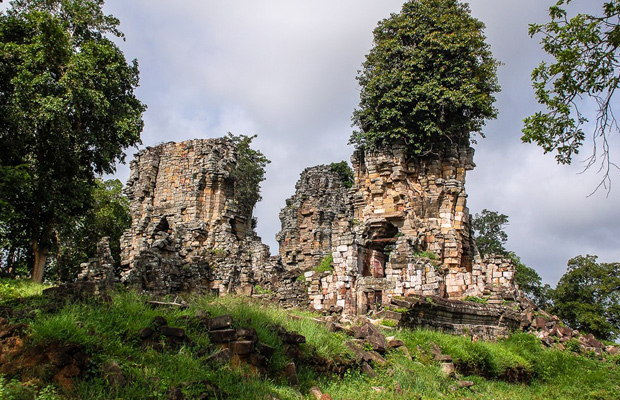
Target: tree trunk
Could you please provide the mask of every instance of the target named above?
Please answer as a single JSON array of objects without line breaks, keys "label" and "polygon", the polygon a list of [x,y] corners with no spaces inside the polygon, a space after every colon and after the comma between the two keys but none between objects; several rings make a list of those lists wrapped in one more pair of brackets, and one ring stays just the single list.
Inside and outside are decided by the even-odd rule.
[{"label": "tree trunk", "polygon": [[33,241],[32,245],[34,254],[34,264],[32,274],[32,281],[38,283],[42,283],[43,279],[43,275],[48,253],[49,253],[49,247],[40,245],[37,241]]}]

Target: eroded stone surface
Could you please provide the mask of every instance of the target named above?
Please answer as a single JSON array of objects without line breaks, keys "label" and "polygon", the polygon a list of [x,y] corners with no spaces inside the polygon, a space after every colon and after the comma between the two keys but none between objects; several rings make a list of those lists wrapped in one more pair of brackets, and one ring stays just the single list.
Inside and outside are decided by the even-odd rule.
[{"label": "eroded stone surface", "polygon": [[[324,257],[332,254],[333,250],[332,239],[336,233],[348,228],[347,220],[352,218],[352,209],[349,203],[348,189],[344,187],[339,176],[327,166],[321,165],[314,167],[308,168],[302,172],[299,180],[296,185],[296,193],[286,201],[286,207],[280,211],[280,218],[282,230],[275,236],[279,243],[279,252],[283,265],[288,268],[298,268],[303,272],[310,271],[318,265]],[[345,228],[338,225],[345,223]]]}]

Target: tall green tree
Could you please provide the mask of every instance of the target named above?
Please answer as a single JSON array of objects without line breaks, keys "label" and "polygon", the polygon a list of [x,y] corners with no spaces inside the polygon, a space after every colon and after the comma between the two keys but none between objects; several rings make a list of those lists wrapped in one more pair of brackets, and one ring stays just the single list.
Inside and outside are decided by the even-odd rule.
[{"label": "tall green tree", "polygon": [[471,132],[480,132],[487,119],[496,117],[494,93],[499,91],[496,75],[498,62],[493,58],[483,32],[484,24],[471,16],[469,6],[456,0],[409,0],[403,6],[401,12],[381,21],[374,31],[374,44],[357,77],[361,90],[359,107],[353,113],[352,121],[356,130],[349,141],[358,147],[374,148],[395,143],[405,143],[413,154],[439,153],[445,145],[454,143],[469,145]]},{"label": "tall green tree", "polygon": [[235,200],[242,213],[250,217],[257,202],[261,200],[260,189],[260,183],[265,180],[265,167],[271,162],[260,151],[251,148],[251,143],[258,135],[249,136],[243,135],[236,136],[229,132],[228,137],[234,144],[238,152],[237,165],[230,171],[235,183]]},{"label": "tall green tree", "polygon": [[515,267],[515,282],[521,291],[533,301],[539,307],[547,308],[550,304],[550,293],[551,287],[547,284],[542,284],[542,279],[536,270],[524,264],[517,254],[504,248],[508,238],[505,228],[509,223],[509,219],[507,215],[494,211],[483,209],[480,214],[476,213],[472,219],[472,228],[475,242],[481,256],[492,255],[500,255],[510,259]]},{"label": "tall green tree", "polygon": [[593,143],[593,152],[586,159],[586,169],[600,161],[600,168],[604,175],[597,189],[610,183],[609,169],[618,166],[611,161],[609,139],[610,135],[620,133],[614,111],[618,104],[614,99],[615,90],[620,86],[620,0],[596,1],[601,7],[601,15],[577,14],[570,19],[566,7],[572,0],[560,0],[548,10],[552,21],[545,24],[531,24],[529,30],[530,36],[542,34],[541,44],[543,49],[554,58],[551,63],[543,62],[531,73],[537,101],[547,109],[525,119],[522,140],[529,143],[533,142],[542,147],[545,153],[554,152],[557,163],[570,164],[574,155],[578,154],[586,138]]},{"label": "tall green tree", "polygon": [[[10,222],[24,225],[34,256],[32,279],[41,282],[46,261],[56,230],[63,225],[71,224],[91,206],[91,189],[96,175],[114,172],[116,162],[124,159],[123,150],[140,142],[140,135],[143,125],[141,117],[145,107],[133,94],[138,82],[138,62],[128,63],[121,51],[111,38],[124,36],[118,29],[119,20],[102,12],[103,0],[14,0],[7,11],[0,14],[0,149],[0,165],[6,168],[26,166],[28,179],[24,180],[18,199],[14,201],[16,217]],[[0,195],[5,198],[10,195],[3,191]]]},{"label": "tall green tree", "polygon": [[109,237],[110,249],[118,270],[120,266],[120,240],[125,230],[129,229],[131,223],[130,206],[128,198],[123,194],[123,184],[117,179],[104,181],[98,178],[92,190],[92,207],[82,216],[76,219],[73,224],[63,226],[59,228],[55,243],[55,251],[56,257],[53,264],[57,278],[62,281],[73,280],[79,271],[80,264],[97,255],[97,243],[104,237]]},{"label": "tall green tree", "polygon": [[485,209],[484,208],[480,214],[476,213],[472,219],[472,227],[474,234],[476,244],[479,251],[483,256],[492,254],[503,255],[509,254],[505,248],[505,244],[508,238],[508,236],[504,229],[508,224],[509,220],[507,215]]},{"label": "tall green tree", "polygon": [[569,259],[567,272],[561,278],[552,294],[554,304],[551,310],[573,328],[585,332],[591,333],[602,339],[614,339],[620,335],[620,263],[597,263],[597,256],[590,255],[580,256]]}]

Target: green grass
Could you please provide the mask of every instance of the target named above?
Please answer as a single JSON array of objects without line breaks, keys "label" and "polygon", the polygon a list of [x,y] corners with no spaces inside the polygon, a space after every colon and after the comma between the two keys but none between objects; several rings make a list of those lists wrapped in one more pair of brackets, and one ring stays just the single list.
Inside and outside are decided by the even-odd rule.
[{"label": "green grass", "polygon": [[[0,377],[0,399],[23,400],[95,399],[168,399],[171,388],[181,388],[186,399],[196,398],[205,391],[206,383],[221,388],[220,397],[215,392],[211,398],[246,399],[266,399],[270,396],[283,400],[313,399],[308,390],[315,385],[336,400],[349,399],[533,399],[620,399],[618,357],[600,360],[588,356],[544,348],[534,336],[520,333],[498,342],[472,342],[470,338],[453,336],[431,331],[402,329],[385,332],[403,341],[413,358],[396,349],[388,352],[386,366],[373,366],[378,377],[373,378],[361,373],[359,368],[351,368],[342,376],[319,373],[309,366],[298,364],[299,388],[291,388],[282,375],[283,366],[291,361],[277,332],[278,327],[307,336],[307,343],[301,345],[304,358],[325,360],[348,359],[352,356],[344,344],[348,337],[327,331],[325,327],[312,320],[316,315],[306,311],[281,309],[269,303],[259,303],[249,298],[197,296],[186,298],[189,309],[153,308],[146,304],[147,297],[131,292],[122,291],[113,294],[111,302],[68,303],[59,310],[28,313],[30,344],[71,343],[82,345],[90,359],[86,377],[77,383],[73,393],[64,393],[50,382],[39,382],[38,386]],[[244,365],[213,365],[204,360],[216,349],[211,346],[204,327],[193,316],[206,311],[212,316],[230,314],[236,328],[255,328],[261,342],[276,348],[264,375]],[[164,316],[170,326],[183,328],[193,341],[179,347],[164,346],[162,351],[143,346],[137,336],[139,330],[150,325],[156,316]],[[454,378],[443,376],[430,351],[436,345],[445,354],[451,355],[458,368],[459,378],[474,381],[474,389],[459,389]],[[113,388],[106,380],[102,366],[113,361],[119,365],[127,382],[123,387]],[[46,300],[32,291],[30,295],[21,299],[20,307],[34,307]]]},{"label": "green grass", "polygon": [[0,281],[0,304],[12,300],[20,298],[26,298],[36,296],[40,296],[43,290],[51,286],[48,285],[35,283],[30,280],[23,279],[16,280],[12,279],[2,278]]}]

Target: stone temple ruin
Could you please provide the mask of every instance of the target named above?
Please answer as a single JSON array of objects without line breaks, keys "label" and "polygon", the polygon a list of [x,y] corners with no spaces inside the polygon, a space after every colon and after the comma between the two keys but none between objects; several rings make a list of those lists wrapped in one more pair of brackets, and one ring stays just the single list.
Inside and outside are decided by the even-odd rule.
[{"label": "stone temple ruin", "polygon": [[[308,285],[309,300],[315,309],[338,307],[348,313],[363,314],[379,306],[388,305],[394,297],[416,295],[461,299],[467,296],[489,296],[499,301],[515,298],[514,266],[505,259],[481,260],[473,243],[464,187],[466,171],[473,168],[473,148],[454,146],[442,156],[408,157],[404,146],[378,151],[356,151],[352,158],[356,184],[350,189],[343,188],[337,174],[322,166],[306,169],[302,174],[295,195],[287,200],[287,207],[281,212],[282,230],[278,235],[281,261],[286,268],[301,268]],[[322,258],[332,255],[334,272],[319,273],[312,271]]]},{"label": "stone temple ruin", "polygon": [[[140,151],[132,162],[126,192],[131,202],[132,226],[122,238],[122,281],[153,293],[163,294],[187,291],[252,294],[259,288],[274,293],[287,303],[308,303],[316,309],[336,307],[348,313],[363,313],[389,303],[396,296],[420,295],[459,299],[469,296],[490,296],[498,299],[515,298],[514,267],[504,259],[481,260],[473,243],[464,187],[466,171],[473,168],[473,148],[453,146],[441,156],[409,157],[404,147],[394,147],[381,151],[356,151],[352,157],[355,179],[353,188],[346,188],[338,175],[327,166],[308,168],[302,173],[294,194],[280,214],[283,229],[278,234],[279,256],[273,258],[252,227],[252,215],[242,212],[236,201],[235,183],[231,173],[237,162],[237,151],[231,139],[223,138],[167,143]],[[330,255],[334,271],[315,272],[317,265]]]},{"label": "stone temple ruin", "polygon": [[[121,281],[154,294],[165,294],[191,291],[200,292],[251,294],[259,283],[271,289],[275,284],[284,299],[285,288],[296,280],[280,265],[278,258],[271,258],[268,246],[264,245],[254,231],[251,214],[242,211],[237,202],[234,181],[231,174],[237,163],[238,153],[231,139],[222,139],[191,140],[180,143],[166,143],[140,151],[131,163],[131,172],[125,191],[131,203],[132,226],[123,236],[121,242]],[[295,288],[289,287],[290,303],[297,304]]]},{"label": "stone temple ruin", "polygon": [[[453,146],[439,155],[409,156],[404,145],[381,150],[357,150],[352,157],[355,182],[351,188],[345,187],[339,175],[327,166],[316,166],[303,171],[294,193],[280,213],[282,228],[276,237],[279,243],[279,256],[273,256],[255,232],[251,211],[244,212],[239,206],[232,172],[238,163],[237,149],[230,138],[166,143],[140,151],[131,163],[131,174],[125,189],[131,203],[132,227],[122,236],[121,282],[153,294],[162,295],[188,291],[269,296],[286,306],[308,306],[314,309],[359,314],[384,310],[404,298],[441,299],[449,315],[455,301],[471,296],[486,297],[491,305],[515,300],[519,293],[514,281],[515,268],[510,261],[500,258],[481,259],[473,241],[465,189],[466,171],[473,168],[473,148]],[[409,315],[421,324],[432,324],[433,313]],[[493,319],[501,320],[505,313],[487,309]],[[481,320],[467,307],[462,308],[461,320],[467,311],[475,321]],[[330,264],[326,271],[317,270],[318,264]],[[511,316],[512,326],[519,326],[518,318]],[[88,276],[97,276],[96,271],[90,271]]]}]

